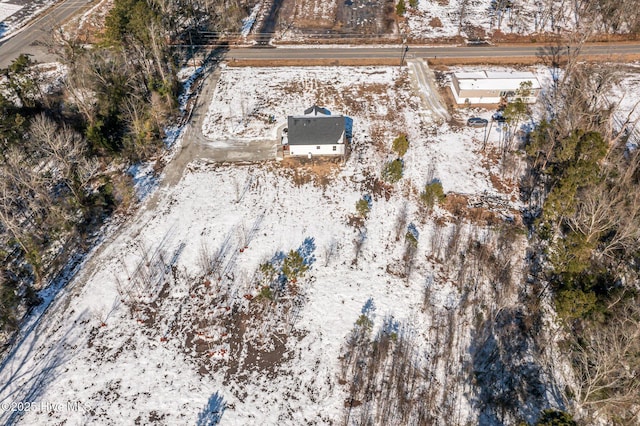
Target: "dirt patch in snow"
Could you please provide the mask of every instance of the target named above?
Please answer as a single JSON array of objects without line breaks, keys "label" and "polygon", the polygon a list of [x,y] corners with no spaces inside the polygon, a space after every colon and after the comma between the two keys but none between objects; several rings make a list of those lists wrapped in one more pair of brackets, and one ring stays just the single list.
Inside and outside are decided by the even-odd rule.
[{"label": "dirt patch in snow", "polygon": [[89,4],[83,13],[78,14],[66,23],[63,28],[66,33],[80,42],[87,43],[97,43],[100,39],[105,26],[105,20],[107,15],[113,6],[113,0],[100,0],[93,4]]},{"label": "dirt patch in snow", "polygon": [[300,36],[318,41],[329,39],[333,42],[347,41],[353,43],[353,37],[367,37],[371,39],[383,38],[397,33],[393,0],[335,0],[331,1],[317,0],[284,0],[282,3],[277,28],[282,28],[280,38],[284,40],[297,40]]},{"label": "dirt patch in snow", "polygon": [[310,159],[302,157],[298,158],[286,157],[280,164],[283,172],[298,186],[312,181],[319,186],[325,187],[334,179],[336,174],[340,171],[343,163],[343,159],[327,157],[323,158],[314,158]]}]

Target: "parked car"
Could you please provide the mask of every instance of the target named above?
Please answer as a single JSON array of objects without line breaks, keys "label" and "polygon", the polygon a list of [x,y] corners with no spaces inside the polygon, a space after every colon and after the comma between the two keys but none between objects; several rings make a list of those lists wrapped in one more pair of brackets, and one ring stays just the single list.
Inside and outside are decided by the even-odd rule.
[{"label": "parked car", "polygon": [[503,115],[502,111],[499,111],[492,115],[492,120],[499,123],[504,123],[506,120],[504,116]]},{"label": "parked car", "polygon": [[472,117],[467,120],[467,125],[473,127],[483,127],[487,126],[488,122],[488,120],[478,117]]}]

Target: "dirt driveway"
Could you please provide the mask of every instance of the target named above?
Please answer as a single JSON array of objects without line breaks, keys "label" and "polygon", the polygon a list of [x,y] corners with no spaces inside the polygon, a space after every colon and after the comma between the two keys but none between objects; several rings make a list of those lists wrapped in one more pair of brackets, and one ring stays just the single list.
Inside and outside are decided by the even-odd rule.
[{"label": "dirt driveway", "polygon": [[411,59],[407,60],[407,65],[411,71],[412,85],[417,94],[420,96],[424,110],[431,115],[437,121],[447,121],[451,118],[440,96],[435,83],[435,76],[433,72],[428,66],[424,60],[419,59]]}]

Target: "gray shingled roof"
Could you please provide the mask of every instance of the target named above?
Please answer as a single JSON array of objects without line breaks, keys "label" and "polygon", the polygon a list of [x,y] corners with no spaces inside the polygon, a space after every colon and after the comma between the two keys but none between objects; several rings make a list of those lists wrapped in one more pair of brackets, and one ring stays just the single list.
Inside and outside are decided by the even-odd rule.
[{"label": "gray shingled roof", "polygon": [[345,118],[342,116],[288,116],[288,141],[289,145],[312,145],[335,144],[342,141],[344,130],[345,132]]},{"label": "gray shingled roof", "polygon": [[310,115],[312,114],[316,116],[319,115],[327,115],[325,116],[331,115],[330,111],[328,109],[319,107],[315,105],[310,108],[309,108],[304,111],[304,115]]}]

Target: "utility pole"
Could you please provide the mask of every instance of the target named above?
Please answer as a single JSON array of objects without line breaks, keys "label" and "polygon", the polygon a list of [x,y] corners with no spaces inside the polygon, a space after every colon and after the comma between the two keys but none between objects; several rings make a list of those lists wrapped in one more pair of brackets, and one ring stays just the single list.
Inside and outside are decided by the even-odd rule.
[{"label": "utility pole", "polygon": [[410,47],[405,44],[406,42],[403,41],[401,58],[400,65],[402,67],[404,63],[406,54],[408,52],[409,48]]}]

